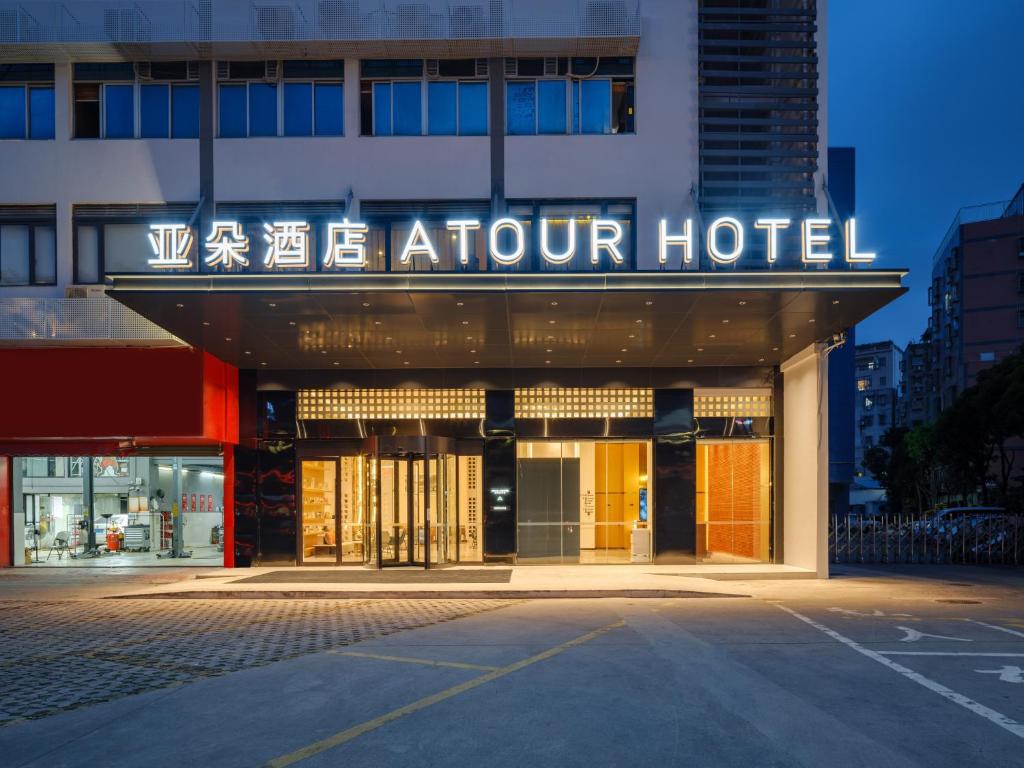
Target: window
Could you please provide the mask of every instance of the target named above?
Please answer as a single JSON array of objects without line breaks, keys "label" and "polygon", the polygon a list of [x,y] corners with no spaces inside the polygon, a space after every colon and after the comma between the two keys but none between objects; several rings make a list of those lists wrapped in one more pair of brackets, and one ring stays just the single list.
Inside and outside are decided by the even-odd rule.
[{"label": "window", "polygon": [[884,376],[879,376],[879,386],[881,387],[885,387],[886,385],[886,377]]},{"label": "window", "polygon": [[870,388],[870,379],[866,378],[861,378],[857,380],[857,387],[858,391],[862,391],[866,390]]},{"label": "window", "polygon": [[488,130],[488,97],[486,77],[486,60],[467,59],[447,60],[366,60],[361,63],[361,130],[363,135],[384,136],[439,135],[486,135]]},{"label": "window", "polygon": [[627,57],[600,57],[602,58],[508,59],[505,65],[509,77],[506,87],[506,130],[509,135],[605,134],[634,132],[635,107],[634,102],[634,59]]},{"label": "window", "polygon": [[0,286],[52,285],[56,283],[55,223],[51,217],[13,217],[0,219]]},{"label": "window", "polygon": [[1022,273],[1018,273],[1018,293],[1024,294],[1024,272],[1020,272]]},{"label": "window", "polygon": [[30,64],[24,65],[8,64],[0,68],[0,139],[23,139],[42,140],[54,138],[54,93],[52,64]]},{"label": "window", "polygon": [[165,139],[197,138],[199,134],[199,100],[198,71],[194,64],[186,62],[141,62],[143,63],[76,64],[74,68],[74,137],[79,138],[126,138]]},{"label": "window", "polygon": [[221,62],[218,68],[223,77],[218,89],[219,137],[227,138],[279,136],[300,137],[343,135],[343,87],[344,61],[283,61],[280,82],[270,74],[277,62]]}]

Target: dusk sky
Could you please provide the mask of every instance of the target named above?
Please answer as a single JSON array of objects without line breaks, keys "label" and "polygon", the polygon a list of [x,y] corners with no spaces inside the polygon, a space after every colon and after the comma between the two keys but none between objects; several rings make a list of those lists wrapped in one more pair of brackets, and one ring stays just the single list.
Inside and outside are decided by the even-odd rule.
[{"label": "dusk sky", "polygon": [[890,339],[902,346],[920,336],[926,325],[931,259],[960,207],[1010,199],[1024,180],[1024,60],[1020,51],[1024,25],[1024,0],[833,0],[829,3],[828,110],[830,145],[857,148],[857,203],[859,246],[878,252],[877,267],[909,267],[910,293],[858,326],[857,343]]}]

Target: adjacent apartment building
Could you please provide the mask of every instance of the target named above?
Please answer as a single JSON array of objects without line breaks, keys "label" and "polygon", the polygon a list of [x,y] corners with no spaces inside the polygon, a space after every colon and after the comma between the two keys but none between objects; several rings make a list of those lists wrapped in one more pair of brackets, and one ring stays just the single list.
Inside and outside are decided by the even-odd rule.
[{"label": "adjacent apartment building", "polygon": [[886,432],[897,424],[898,406],[902,382],[903,351],[891,341],[857,345],[855,365],[855,407],[854,448],[856,472],[851,491],[851,507],[853,511],[874,514],[884,511],[885,492],[864,465],[865,453],[873,447],[880,445]]},{"label": "adjacent apartment building", "polygon": [[870,226],[837,214],[828,192],[826,2],[811,0],[426,0],[417,3],[341,0],[106,2],[106,0],[3,4],[14,23],[0,24],[0,358],[5,402],[18,404],[0,425],[0,565],[73,555],[141,561],[190,553],[239,567],[257,564],[437,567],[457,563],[780,563],[827,576],[828,355],[841,333],[903,293],[902,272],[872,249]]}]

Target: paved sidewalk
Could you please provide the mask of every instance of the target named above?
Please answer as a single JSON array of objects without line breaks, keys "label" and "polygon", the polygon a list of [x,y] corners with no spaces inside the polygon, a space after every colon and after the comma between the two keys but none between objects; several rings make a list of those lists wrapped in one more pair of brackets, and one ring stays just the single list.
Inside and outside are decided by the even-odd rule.
[{"label": "paved sidewalk", "polygon": [[193,578],[126,591],[120,596],[138,598],[292,598],[394,598],[398,597],[449,598],[682,597],[729,596],[743,592],[736,589],[735,581],[794,579],[814,579],[812,571],[783,565],[666,566],[662,565],[569,566],[463,566],[427,571],[421,568],[370,570],[357,567],[215,569],[198,574]]}]

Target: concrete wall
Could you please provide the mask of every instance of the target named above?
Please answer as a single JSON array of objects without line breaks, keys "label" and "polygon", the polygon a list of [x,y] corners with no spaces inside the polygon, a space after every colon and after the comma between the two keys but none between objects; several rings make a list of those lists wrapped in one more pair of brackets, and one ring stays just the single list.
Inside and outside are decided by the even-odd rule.
[{"label": "concrete wall", "polygon": [[827,519],[828,505],[828,414],[827,359],[817,345],[811,345],[781,365],[784,391],[783,527],[785,564],[815,570],[820,578],[828,577]]}]

